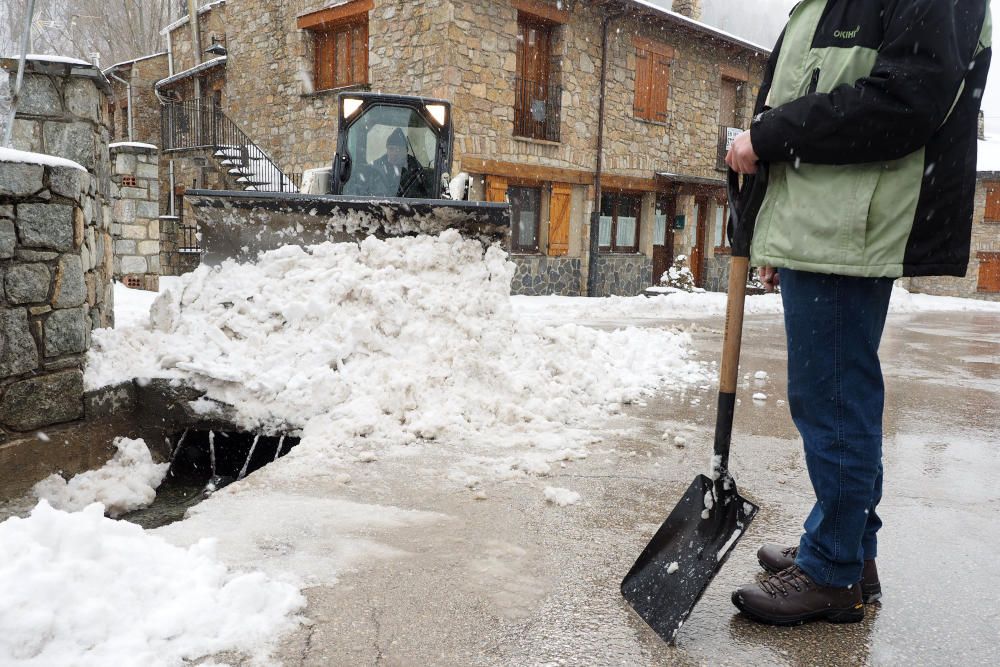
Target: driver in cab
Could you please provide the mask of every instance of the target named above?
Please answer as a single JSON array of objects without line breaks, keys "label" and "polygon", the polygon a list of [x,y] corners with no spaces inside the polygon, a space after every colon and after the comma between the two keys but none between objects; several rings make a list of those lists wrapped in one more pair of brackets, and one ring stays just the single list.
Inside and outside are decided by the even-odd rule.
[{"label": "driver in cab", "polygon": [[372,186],[372,194],[376,196],[405,197],[419,198],[429,196],[423,177],[423,170],[420,163],[408,148],[408,141],[401,128],[396,128],[386,140],[386,153],[371,164],[376,182]]}]

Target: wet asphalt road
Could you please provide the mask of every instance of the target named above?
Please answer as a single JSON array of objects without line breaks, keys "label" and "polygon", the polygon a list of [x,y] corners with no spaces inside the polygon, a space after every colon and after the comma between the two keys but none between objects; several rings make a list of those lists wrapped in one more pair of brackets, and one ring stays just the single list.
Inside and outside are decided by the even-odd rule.
[{"label": "wet asphalt road", "polygon": [[[377,558],[341,575],[338,582],[308,589],[310,624],[286,639],[276,657],[285,665],[990,665],[1000,664],[1000,570],[995,563],[1000,545],[1000,314],[948,314],[890,315],[881,353],[888,386],[885,426],[885,488],[879,562],[884,597],[859,624],[775,628],[753,624],[737,614],[728,594],[758,572],[754,551],[762,541],[795,543],[812,498],[799,441],[784,404],[784,345],[780,317],[751,317],[746,321],[741,372],[752,376],[740,389],[731,466],[740,487],[762,510],[683,628],[674,647],[665,646],[622,601],[617,590],[621,577],[695,475],[708,469],[716,388],[652,400],[611,424],[608,439],[590,447],[591,455],[545,478],[485,483],[486,500],[473,500],[469,492],[386,459],[356,471],[348,488],[305,483],[291,492],[437,512],[449,517],[432,525],[364,535],[399,551],[396,558]],[[721,317],[652,325],[690,327],[704,359],[716,359],[721,347]],[[560,509],[540,501],[544,486],[568,487],[584,496],[580,505]],[[446,470],[455,452],[425,453],[425,470]],[[682,449],[661,437],[666,430],[687,439]],[[760,369],[771,376],[761,385],[751,378]],[[749,400],[755,390],[768,394],[766,402]]]}]

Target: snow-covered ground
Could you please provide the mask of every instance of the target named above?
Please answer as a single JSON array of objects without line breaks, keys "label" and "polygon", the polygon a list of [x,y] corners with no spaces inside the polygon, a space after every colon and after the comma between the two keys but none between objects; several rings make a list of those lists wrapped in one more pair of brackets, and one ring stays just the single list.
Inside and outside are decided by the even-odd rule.
[{"label": "snow-covered ground", "polygon": [[[277,249],[254,264],[202,268],[181,278],[162,278],[160,295],[115,286],[117,329],[96,331],[85,377],[89,388],[140,377],[171,377],[202,389],[210,400],[234,406],[246,429],[295,429],[303,435],[300,445],[284,458],[193,508],[185,521],[151,531],[103,517],[112,489],[146,501],[160,471],[131,441],[120,443],[120,455],[101,471],[67,482],[51,479],[36,491],[75,510],[90,500],[106,500],[69,514],[41,502],[30,517],[0,522],[0,589],[7,595],[0,609],[0,664],[169,665],[230,649],[265,660],[271,643],[296,624],[304,601],[298,589],[315,584],[332,585],[357,562],[400,555],[371,539],[371,530],[426,526],[448,520],[446,515],[302,494],[316,478],[349,485],[352,472],[374,460],[387,460],[478,500],[482,481],[536,480],[537,503],[566,509],[586,500],[576,491],[544,483],[551,470],[588,456],[608,417],[656,392],[676,393],[709,387],[715,375],[712,362],[696,358],[684,321],[725,312],[725,295],[708,293],[626,298],[510,297],[512,267],[505,254],[447,233],[438,237]],[[892,312],[1000,310],[1000,304],[917,295],[894,291]],[[780,314],[780,297],[767,295],[748,298],[750,314]]]}]

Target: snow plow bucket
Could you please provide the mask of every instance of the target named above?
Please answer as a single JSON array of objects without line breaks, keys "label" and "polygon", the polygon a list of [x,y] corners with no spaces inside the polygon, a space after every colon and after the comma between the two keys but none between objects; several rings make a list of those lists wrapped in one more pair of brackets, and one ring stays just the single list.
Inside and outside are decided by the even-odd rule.
[{"label": "snow plow bucket", "polygon": [[485,245],[508,240],[510,232],[509,204],[450,200],[385,198],[193,189],[185,191],[185,197],[192,205],[198,225],[203,264],[216,265],[227,259],[246,261],[255,259],[258,253],[291,244],[312,245],[328,241],[355,241],[371,235],[382,238],[423,234],[436,235],[448,229],[455,229],[465,237],[478,240]]}]

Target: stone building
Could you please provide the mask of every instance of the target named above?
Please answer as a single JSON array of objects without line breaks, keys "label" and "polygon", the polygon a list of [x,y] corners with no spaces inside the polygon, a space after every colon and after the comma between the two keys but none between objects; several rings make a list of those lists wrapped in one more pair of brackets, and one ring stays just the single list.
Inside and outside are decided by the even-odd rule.
[{"label": "stone building", "polygon": [[164,52],[116,64],[102,71],[108,79],[113,93],[108,106],[108,116],[113,142],[136,142],[158,146],[160,141],[160,105],[155,93],[154,84],[168,75],[168,55]]},{"label": "stone building", "polygon": [[969,267],[965,277],[925,277],[902,280],[902,285],[911,291],[941,296],[953,296],[995,301],[1000,301],[1000,140],[985,141],[981,121],[978,150],[977,183],[971,242]]},{"label": "stone building", "polygon": [[[217,109],[242,132],[253,147],[294,183],[302,170],[329,165],[336,144],[336,93],[360,89],[442,98],[452,102],[455,139],[453,172],[473,174],[473,198],[511,201],[513,219],[512,257],[519,267],[513,290],[529,294],[582,294],[587,290],[590,224],[599,224],[596,294],[636,294],[655,281],[679,253],[689,255],[699,284],[718,289],[724,287],[728,263],[722,224],[726,217],[721,151],[731,130],[747,126],[768,50],[699,23],[699,0],[675,0],[676,13],[639,0],[380,0],[267,2],[263,0],[218,0],[200,9],[194,27],[186,17],[167,27],[169,75],[155,86],[160,97],[197,109],[164,123],[179,140],[161,162],[161,192],[178,193],[186,187],[232,187],[226,154],[202,152],[188,137],[217,121],[202,120]],[[172,185],[163,175],[172,168]]]}]

